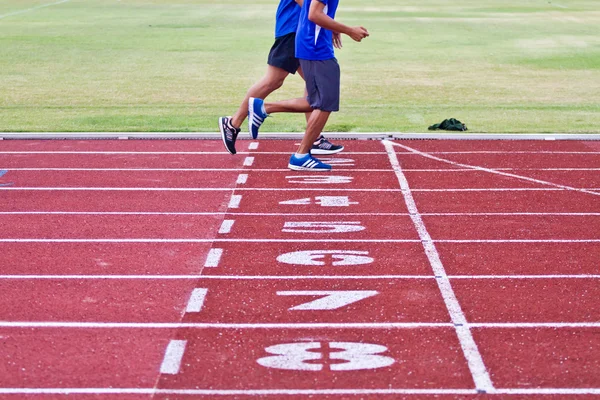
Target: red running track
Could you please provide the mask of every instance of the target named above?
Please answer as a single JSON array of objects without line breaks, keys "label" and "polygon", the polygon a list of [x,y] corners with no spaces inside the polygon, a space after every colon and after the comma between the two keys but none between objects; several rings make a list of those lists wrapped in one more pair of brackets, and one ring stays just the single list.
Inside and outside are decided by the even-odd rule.
[{"label": "red running track", "polygon": [[[347,141],[345,153],[329,158],[335,168],[331,174],[308,174],[285,170],[287,156],[294,146],[292,141],[241,142],[238,157],[225,153],[219,141],[3,141],[0,150],[0,168],[8,171],[0,180],[0,197],[0,398],[64,398],[142,399],[267,397],[272,398],[471,398],[590,398],[600,395],[600,307],[598,286],[600,258],[600,145],[594,142],[398,141],[409,149],[376,141]],[[403,178],[411,190],[400,191]],[[391,168],[397,158],[400,168]]]}]

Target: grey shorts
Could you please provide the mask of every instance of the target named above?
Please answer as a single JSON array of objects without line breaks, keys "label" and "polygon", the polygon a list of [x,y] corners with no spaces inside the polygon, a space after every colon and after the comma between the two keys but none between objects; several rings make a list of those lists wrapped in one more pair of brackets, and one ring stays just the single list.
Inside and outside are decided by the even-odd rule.
[{"label": "grey shorts", "polygon": [[304,73],[308,95],[307,99],[311,108],[329,112],[339,111],[340,95],[340,68],[336,58],[320,61],[304,60],[300,59],[300,64]]}]

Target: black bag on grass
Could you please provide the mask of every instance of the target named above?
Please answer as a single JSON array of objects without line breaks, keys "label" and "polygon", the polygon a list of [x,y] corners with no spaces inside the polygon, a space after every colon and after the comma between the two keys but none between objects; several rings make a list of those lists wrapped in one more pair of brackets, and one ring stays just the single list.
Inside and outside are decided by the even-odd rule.
[{"label": "black bag on grass", "polygon": [[438,129],[452,131],[467,131],[467,128],[465,124],[464,124],[458,120],[453,118],[449,118],[451,119],[446,119],[440,123],[438,124],[434,124],[427,129],[432,130],[436,130]]}]

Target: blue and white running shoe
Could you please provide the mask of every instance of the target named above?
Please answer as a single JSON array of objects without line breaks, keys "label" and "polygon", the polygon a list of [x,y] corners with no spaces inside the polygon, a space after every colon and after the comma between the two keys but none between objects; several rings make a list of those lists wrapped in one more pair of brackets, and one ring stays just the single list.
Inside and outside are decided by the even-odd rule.
[{"label": "blue and white running shoe", "polygon": [[264,105],[264,100],[257,98],[250,97],[248,103],[248,118],[249,130],[253,139],[257,139],[260,126],[263,124],[268,115],[265,110]]},{"label": "blue and white running shoe", "polygon": [[297,157],[296,154],[292,154],[288,166],[291,170],[302,171],[331,171],[332,168],[331,165],[326,164],[315,158],[309,153],[301,157]]}]

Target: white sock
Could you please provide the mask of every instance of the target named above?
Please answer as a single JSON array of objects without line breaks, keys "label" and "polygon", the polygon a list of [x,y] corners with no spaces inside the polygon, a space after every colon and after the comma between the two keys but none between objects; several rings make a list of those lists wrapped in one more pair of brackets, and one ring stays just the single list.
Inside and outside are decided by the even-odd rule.
[{"label": "white sock", "polygon": [[299,153],[295,153],[295,157],[297,158],[301,158],[305,157],[308,153],[302,153],[304,154]]}]

